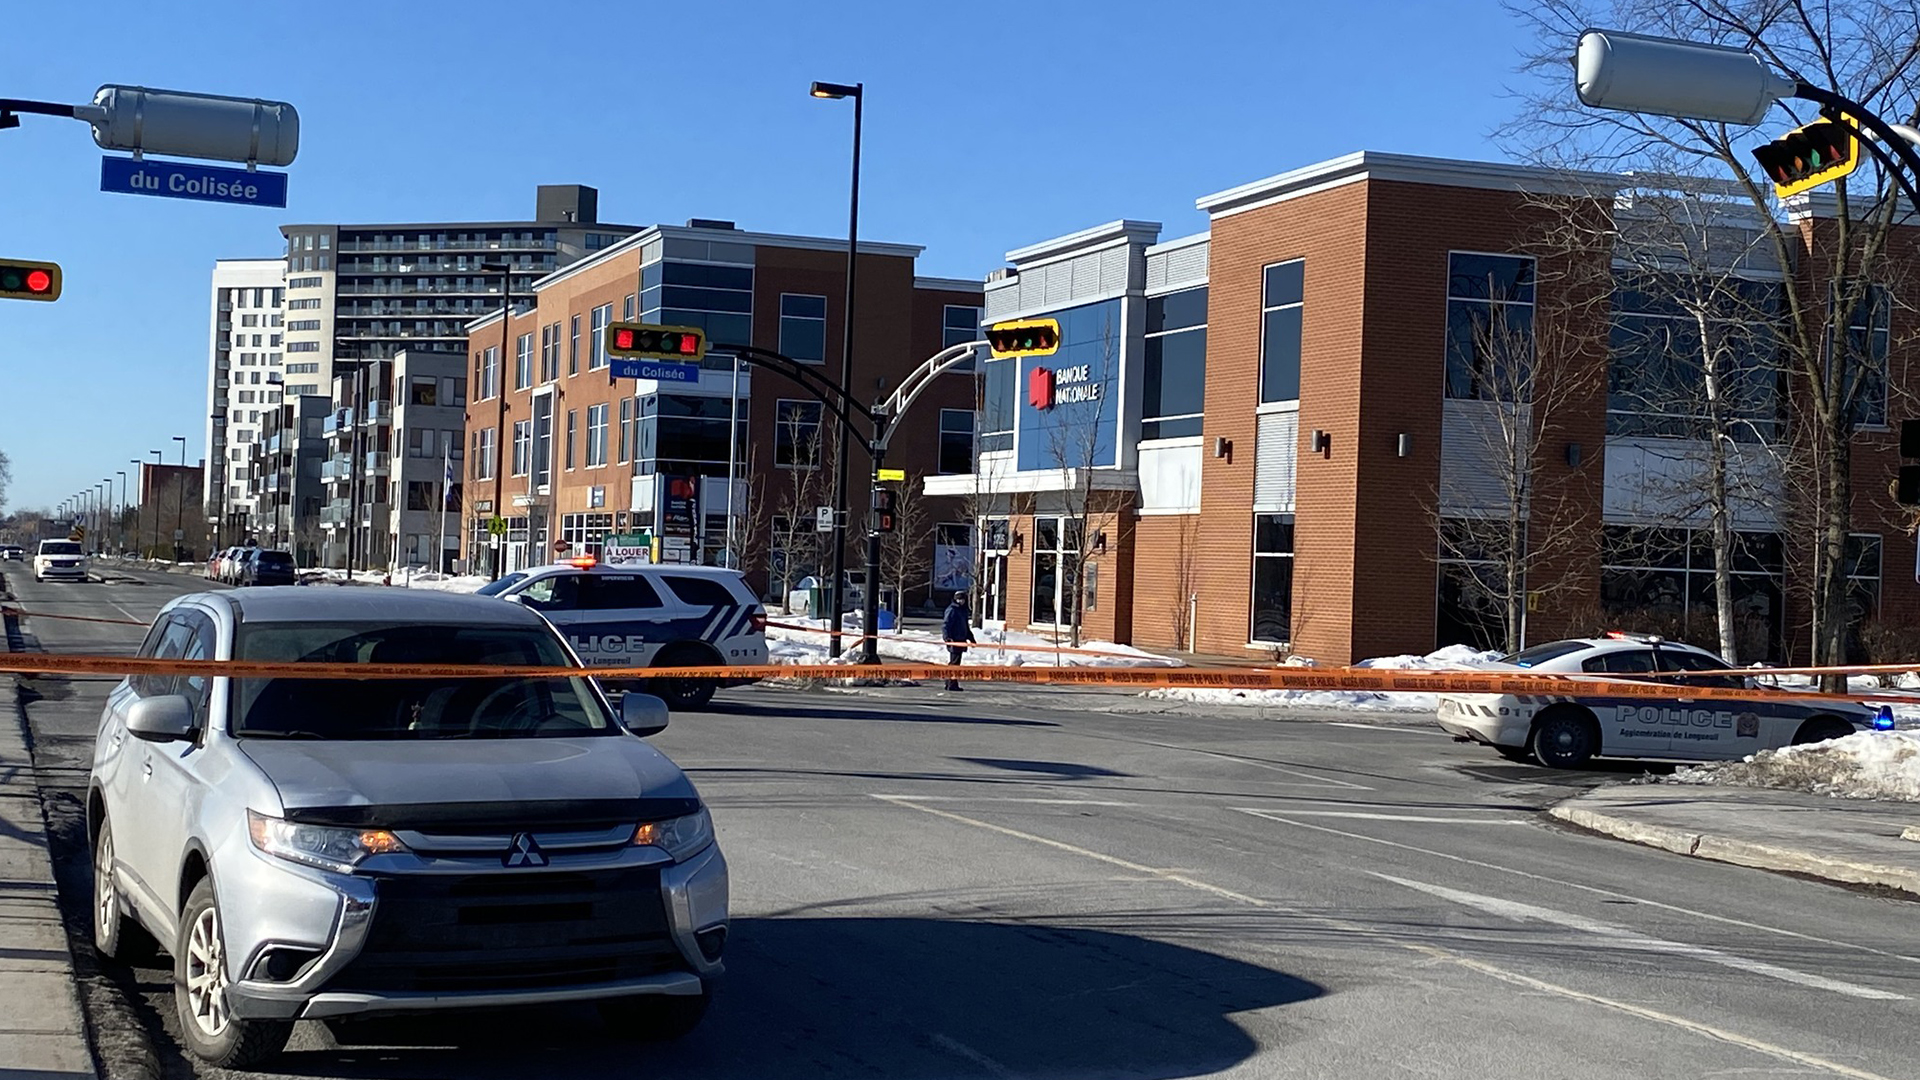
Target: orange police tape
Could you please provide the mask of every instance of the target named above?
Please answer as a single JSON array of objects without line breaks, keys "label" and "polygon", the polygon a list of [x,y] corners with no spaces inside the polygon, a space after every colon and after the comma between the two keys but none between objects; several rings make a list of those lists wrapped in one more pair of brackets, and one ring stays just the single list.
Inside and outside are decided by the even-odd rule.
[{"label": "orange police tape", "polygon": [[1912,695],[1843,694],[1721,687],[1680,686],[1592,677],[1437,671],[1354,669],[1137,669],[1001,666],[891,665],[877,668],[845,664],[654,667],[581,667],[194,660],[14,653],[0,655],[0,671],[26,675],[196,675],[225,677],[323,679],[603,678],[610,679],[680,678],[764,679],[769,677],[839,679],[882,675],[893,679],[944,680],[956,675],[968,681],[1143,688],[1169,687],[1215,689],[1332,690],[1388,693],[1500,694],[1686,700],[1880,701],[1914,703]]}]

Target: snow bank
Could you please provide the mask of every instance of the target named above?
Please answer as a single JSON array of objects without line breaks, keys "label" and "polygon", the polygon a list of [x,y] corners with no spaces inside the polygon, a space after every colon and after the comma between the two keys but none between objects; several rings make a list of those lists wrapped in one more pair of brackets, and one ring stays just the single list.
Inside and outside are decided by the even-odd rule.
[{"label": "snow bank", "polygon": [[[1108,642],[1086,641],[1079,647],[1100,655],[1063,651],[1056,652],[1052,639],[1021,631],[977,630],[978,643],[963,657],[963,665],[1105,667],[1168,667],[1185,666],[1179,660]],[[827,663],[828,621],[819,619],[790,618],[781,620],[783,626],[768,626],[767,635],[775,663]],[[918,630],[889,630],[880,632],[878,650],[883,658],[926,664],[947,664],[948,652],[938,633]],[[858,619],[847,619],[845,629],[858,632]]]},{"label": "snow bank", "polygon": [[395,577],[392,584],[417,589],[457,593],[473,593],[490,582],[490,578],[480,575],[450,575],[428,572],[413,575],[410,580],[403,577]]},{"label": "snow bank", "polygon": [[1784,789],[1845,798],[1920,801],[1920,731],[1871,731],[1817,744],[1762,751],[1737,762],[1720,762],[1679,770],[1663,782],[1704,785],[1713,784]]},{"label": "snow bank", "polygon": [[[1392,712],[1431,712],[1437,709],[1437,695],[1429,693],[1382,693],[1359,691],[1319,691],[1163,688],[1145,692],[1147,698],[1195,703]],[[1479,667],[1498,659],[1501,653],[1476,651],[1456,644],[1426,655],[1401,655],[1373,658],[1357,662],[1354,667],[1405,670],[1441,670]],[[1294,666],[1312,666],[1310,661],[1300,661]]]}]

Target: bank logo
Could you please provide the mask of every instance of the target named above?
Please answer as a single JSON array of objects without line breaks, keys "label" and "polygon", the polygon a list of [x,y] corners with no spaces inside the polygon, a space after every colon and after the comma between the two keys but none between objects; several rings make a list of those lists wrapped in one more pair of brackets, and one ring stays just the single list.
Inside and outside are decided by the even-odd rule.
[{"label": "bank logo", "polygon": [[1098,401],[1102,396],[1103,383],[1095,380],[1089,365],[1076,365],[1053,369],[1037,366],[1029,370],[1027,384],[1027,397],[1029,405],[1040,410],[1049,410],[1058,405]]},{"label": "bank logo", "polygon": [[1051,409],[1054,403],[1054,374],[1052,370],[1038,365],[1029,370],[1027,382],[1027,396],[1029,404],[1034,408],[1044,410]]}]

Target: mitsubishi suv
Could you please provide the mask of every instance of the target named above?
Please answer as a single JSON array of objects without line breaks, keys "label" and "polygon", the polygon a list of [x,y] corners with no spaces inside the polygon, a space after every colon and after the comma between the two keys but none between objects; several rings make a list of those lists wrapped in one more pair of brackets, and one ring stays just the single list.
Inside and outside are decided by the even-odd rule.
[{"label": "mitsubishi suv", "polygon": [[706,808],[685,774],[640,737],[663,730],[668,714],[659,699],[629,692],[616,712],[590,678],[445,675],[446,665],[578,667],[580,662],[546,620],[521,606],[427,591],[272,588],[181,596],[160,611],[137,655],[159,659],[441,666],[439,676],[366,679],[142,673],[115,686],[99,723],[86,814],[93,851],[93,936],[101,955],[131,960],[157,943],[172,956],[179,1028],[190,1052],[210,1064],[238,1069],[281,1051],[295,1020],[452,1008],[595,1001],[612,1028],[640,1038],[676,1038],[699,1023],[719,973],[728,923],[728,873]]}]

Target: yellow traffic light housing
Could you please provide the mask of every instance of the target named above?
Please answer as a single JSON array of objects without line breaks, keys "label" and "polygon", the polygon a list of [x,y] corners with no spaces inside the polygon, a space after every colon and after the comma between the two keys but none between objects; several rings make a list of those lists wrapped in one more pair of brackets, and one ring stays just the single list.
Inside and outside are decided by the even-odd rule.
[{"label": "yellow traffic light housing", "polygon": [[61,293],[62,279],[61,269],[57,263],[11,259],[0,259],[0,298],[55,301]]},{"label": "yellow traffic light housing", "polygon": [[1051,355],[1057,351],[1060,341],[1059,323],[1055,318],[1006,321],[994,324],[987,331],[986,336],[992,356],[996,358]]},{"label": "yellow traffic light housing", "polygon": [[606,352],[613,357],[659,359],[695,363],[703,359],[708,348],[704,331],[697,328],[628,323],[613,323],[606,328]]},{"label": "yellow traffic light housing", "polygon": [[1824,119],[1794,130],[1751,152],[1773,183],[1778,197],[1785,198],[1837,180],[1853,172],[1861,162],[1858,134],[1854,127],[1841,121]]}]

